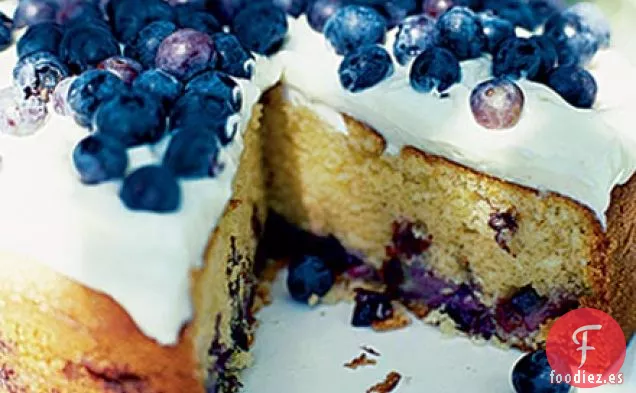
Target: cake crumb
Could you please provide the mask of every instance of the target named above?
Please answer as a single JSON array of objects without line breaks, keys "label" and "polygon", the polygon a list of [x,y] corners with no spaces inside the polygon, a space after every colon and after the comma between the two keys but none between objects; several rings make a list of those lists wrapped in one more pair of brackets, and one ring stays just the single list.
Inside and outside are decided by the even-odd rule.
[{"label": "cake crumb", "polygon": [[366,366],[373,365],[377,364],[377,361],[373,359],[368,358],[366,354],[362,353],[357,357],[353,359],[349,362],[343,366],[351,369],[354,370],[360,367]]},{"label": "cake crumb", "polygon": [[260,275],[261,280],[272,283],[276,280],[278,273],[282,270],[287,266],[287,261],[280,259],[282,260],[267,260],[266,266],[263,270]]},{"label": "cake crumb", "polygon": [[317,295],[316,294],[312,294],[309,298],[307,302],[308,305],[312,307],[316,306],[320,301],[321,298]]},{"label": "cake crumb", "polygon": [[270,305],[272,303],[271,286],[270,282],[259,282],[255,289],[255,295],[251,310],[253,314],[255,314],[266,306]]},{"label": "cake crumb", "polygon": [[404,306],[417,318],[421,320],[422,320],[429,314],[430,310],[430,308],[424,304],[420,302],[413,301],[409,301],[404,303]]},{"label": "cake crumb", "polygon": [[401,312],[396,312],[393,316],[385,320],[381,321],[373,321],[372,326],[373,330],[378,332],[391,331],[401,329],[406,327],[410,325],[412,321],[405,313]]},{"label": "cake crumb", "polygon": [[373,348],[369,346],[361,346],[361,349],[367,353],[371,355],[379,357],[381,355],[378,351]]},{"label": "cake crumb", "polygon": [[384,381],[378,383],[367,390],[366,393],[390,393],[396,388],[402,377],[398,372],[392,371],[385,377]]}]

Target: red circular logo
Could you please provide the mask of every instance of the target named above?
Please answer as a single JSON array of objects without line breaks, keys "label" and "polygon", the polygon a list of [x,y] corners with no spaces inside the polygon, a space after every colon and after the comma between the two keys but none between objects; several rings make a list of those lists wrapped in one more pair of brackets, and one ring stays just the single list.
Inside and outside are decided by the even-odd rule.
[{"label": "red circular logo", "polygon": [[548,360],[552,370],[551,380],[555,383],[564,382],[576,387],[585,388],[592,388],[607,384],[621,384],[623,377],[620,371],[626,356],[626,343],[623,331],[618,323],[609,315],[599,310],[587,308],[572,311],[557,319],[548,334],[546,349]]}]

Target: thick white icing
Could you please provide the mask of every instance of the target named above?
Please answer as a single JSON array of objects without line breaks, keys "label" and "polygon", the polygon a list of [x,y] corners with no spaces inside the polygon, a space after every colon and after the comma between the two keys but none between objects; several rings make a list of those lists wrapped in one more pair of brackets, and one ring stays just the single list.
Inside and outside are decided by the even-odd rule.
[{"label": "thick white icing", "polygon": [[[336,70],[340,59],[329,47],[322,36],[309,28],[304,18],[290,20],[290,37],[283,51],[269,59],[257,57],[256,74],[252,81],[240,81],[243,103],[239,120],[241,132],[245,128],[253,107],[263,91],[282,78],[287,87],[287,97],[292,102],[309,107],[337,130],[346,134],[347,130],[340,112],[349,114],[382,132],[388,143],[387,153],[396,153],[403,145],[412,145],[511,181],[545,190],[560,192],[590,206],[601,218],[608,202],[609,189],[630,177],[634,167],[634,154],[625,144],[629,110],[624,99],[628,65],[620,72],[624,82],[614,80],[622,59],[610,51],[599,56],[595,74],[601,87],[598,111],[581,111],[570,107],[549,89],[532,83],[521,83],[527,97],[524,117],[516,128],[505,131],[486,131],[473,122],[467,99],[473,85],[488,78],[488,60],[469,61],[463,64],[463,82],[451,89],[449,98],[443,99],[415,92],[408,86],[407,68],[397,67],[393,76],[372,89],[356,94],[346,92],[340,87]],[[122,305],[145,334],[163,344],[175,344],[181,327],[192,317],[189,281],[190,270],[200,266],[209,234],[215,227],[231,196],[232,185],[243,146],[240,134],[224,152],[225,169],[218,178],[182,182],[183,201],[181,210],[174,214],[132,213],[118,199],[119,181],[91,187],[79,183],[70,158],[73,146],[88,133],[69,118],[53,115],[45,128],[33,136],[18,138],[0,134],[0,218],[0,250],[32,258],[75,280],[111,296]],[[158,162],[166,145],[164,141],[157,146],[136,148],[130,152],[131,170],[144,164]],[[15,49],[0,53],[0,87],[11,84],[11,69],[15,63]],[[6,1],[0,8],[8,10]]]}]

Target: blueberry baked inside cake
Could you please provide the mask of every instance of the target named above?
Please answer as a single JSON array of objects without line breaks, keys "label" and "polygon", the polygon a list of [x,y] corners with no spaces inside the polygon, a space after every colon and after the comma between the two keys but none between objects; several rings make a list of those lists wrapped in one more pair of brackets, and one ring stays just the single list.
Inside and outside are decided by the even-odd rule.
[{"label": "blueberry baked inside cake", "polygon": [[329,292],[337,275],[373,283],[374,291],[359,291],[352,324],[364,327],[390,317],[392,304],[403,303],[434,324],[443,324],[461,333],[525,349],[542,347],[551,321],[576,307],[594,307],[610,313],[621,325],[628,339],[636,329],[636,253],[633,225],[636,219],[636,144],[628,125],[636,83],[631,65],[612,47],[609,25],[594,4],[580,3],[567,8],[556,1],[446,1],[280,0],[188,2],[153,0],[25,0],[6,6],[13,18],[2,17],[0,31],[6,88],[0,92],[0,265],[0,368],[0,387],[13,392],[232,392],[239,388],[238,371],[248,365],[253,332],[254,260],[268,211],[273,236],[293,255],[287,282],[294,299],[313,303]]}]

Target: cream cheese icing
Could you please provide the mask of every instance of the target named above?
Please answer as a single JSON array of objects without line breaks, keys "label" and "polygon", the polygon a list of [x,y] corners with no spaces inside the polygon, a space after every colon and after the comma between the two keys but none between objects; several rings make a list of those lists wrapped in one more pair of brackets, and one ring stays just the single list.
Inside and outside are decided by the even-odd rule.
[{"label": "cream cheese icing", "polygon": [[[251,81],[239,80],[243,99],[239,122],[241,132],[223,152],[224,170],[218,178],[182,182],[182,209],[176,214],[132,213],[118,199],[118,181],[89,187],[80,183],[72,165],[71,154],[73,148],[87,133],[70,118],[53,114],[44,129],[31,136],[18,138],[0,134],[0,191],[0,249],[34,259],[79,282],[111,296],[128,312],[144,334],[166,345],[176,343],[181,326],[192,318],[189,275],[191,270],[201,266],[208,237],[222,215],[231,196],[232,185],[243,147],[242,136],[254,106],[264,91],[282,79],[290,101],[310,108],[340,132],[347,132],[341,113],[349,114],[381,132],[388,141],[387,153],[395,154],[405,145],[411,145],[507,180],[539,189],[561,193],[591,207],[603,222],[611,188],[629,178],[635,167],[633,146],[636,142],[626,131],[629,112],[625,70],[632,69],[610,50],[600,54],[593,72],[600,84],[598,107],[592,111],[581,111],[570,106],[548,88],[529,82],[520,82],[527,98],[523,118],[515,128],[504,131],[486,131],[473,120],[468,103],[469,92],[479,82],[489,78],[489,61],[485,59],[463,62],[463,82],[452,88],[448,99],[419,93],[409,87],[407,67],[398,67],[392,76],[375,87],[360,93],[349,93],[340,86],[337,70],[341,58],[333,52],[322,35],[311,30],[305,18],[289,19],[290,34],[283,50],[271,58],[256,57],[256,75]],[[131,170],[145,164],[159,162],[166,141],[157,146],[143,146],[130,150]],[[0,54],[0,86],[11,85],[11,69],[16,61],[14,47]],[[623,81],[616,82],[617,67],[623,67]]]}]

